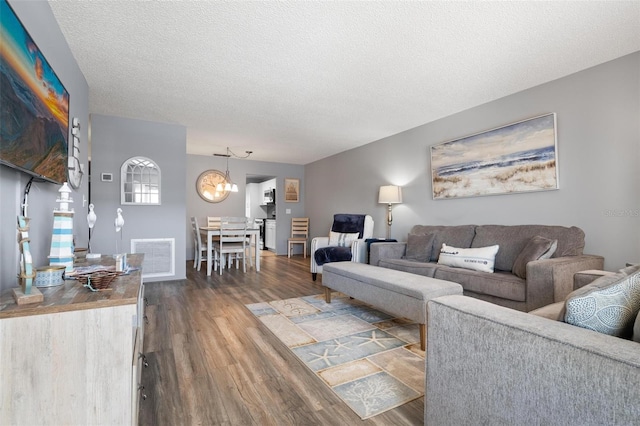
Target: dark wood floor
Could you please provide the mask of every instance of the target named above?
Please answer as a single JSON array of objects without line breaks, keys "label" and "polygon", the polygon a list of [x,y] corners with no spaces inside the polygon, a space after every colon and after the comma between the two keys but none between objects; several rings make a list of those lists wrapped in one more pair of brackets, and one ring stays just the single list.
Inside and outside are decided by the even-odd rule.
[{"label": "dark wood floor", "polygon": [[244,304],[323,293],[320,278],[314,283],[309,272],[309,257],[263,256],[259,273],[252,269],[245,273],[232,269],[219,276],[206,277],[205,262],[199,273],[188,263],[186,280],[146,284],[148,324],[146,328],[144,346],[149,366],[143,369],[142,378],[148,398],[140,403],[140,425],[410,425],[423,424],[424,397],[395,409],[363,421],[311,372],[245,308]]}]

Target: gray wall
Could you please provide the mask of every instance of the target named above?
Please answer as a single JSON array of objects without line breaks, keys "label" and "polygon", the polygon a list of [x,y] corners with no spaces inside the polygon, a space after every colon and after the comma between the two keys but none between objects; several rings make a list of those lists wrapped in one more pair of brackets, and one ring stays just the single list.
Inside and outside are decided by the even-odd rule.
[{"label": "gray wall", "polygon": [[[301,190],[300,201],[296,203],[284,202],[284,178],[298,178],[302,189],[304,184],[304,166],[280,163],[264,162],[233,158],[229,159],[229,168],[231,179],[238,184],[239,189],[238,193],[232,193],[223,201],[219,203],[210,203],[203,200],[196,192],[196,181],[201,173],[211,168],[226,173],[226,158],[213,156],[213,152],[211,156],[193,155],[187,155],[186,180],[186,189],[187,212],[184,222],[185,232],[188,236],[186,257],[192,260],[194,256],[193,239],[191,230],[190,217],[194,216],[198,218],[200,224],[205,224],[207,216],[245,216],[246,186],[246,175],[259,175],[276,177],[276,253],[280,255],[287,253],[287,239],[290,235],[290,225],[292,217],[305,217],[305,191]],[[290,209],[290,214],[286,213],[286,209]]]},{"label": "gray wall", "polygon": [[[80,144],[81,161],[87,168],[88,112],[88,85],[71,52],[62,34],[47,2],[10,1],[9,3],[69,93],[70,97],[70,117],[78,117],[81,123]],[[21,211],[23,192],[30,176],[4,166],[0,166],[0,258],[0,290],[19,286],[16,277],[19,271],[19,248],[16,238],[17,217]],[[53,210],[57,205],[56,200],[60,186],[49,183],[33,183],[29,196],[28,214],[31,219],[30,226],[31,249],[34,266],[47,266],[50,247],[53,221]],[[86,247],[88,232],[86,217],[87,207],[83,208],[82,199],[87,195],[88,181],[85,175],[80,189],[71,193],[74,200],[73,207],[76,213],[74,219],[74,236],[78,247]]]},{"label": "gray wall", "polygon": [[[186,128],[179,125],[159,123],[93,114],[91,114],[91,201],[95,206],[95,211],[98,217],[92,236],[91,243],[92,253],[113,254],[116,250],[116,235],[114,225],[117,208],[122,208],[125,225],[122,231],[122,241],[119,245],[120,252],[130,252],[130,239],[159,238],[175,238],[175,277],[150,278],[144,280],[151,281],[181,279],[185,278],[185,238],[184,225],[186,214],[185,200]],[[125,161],[134,156],[142,156],[153,160],[161,169],[161,205],[136,206],[120,204],[120,168]],[[102,182],[100,178],[102,173],[113,173],[113,182]]]},{"label": "gray wall", "polygon": [[[581,227],[586,233],[586,252],[605,256],[605,268],[611,270],[621,268],[627,262],[640,262],[640,91],[640,52],[630,55],[441,119],[364,146],[307,165],[305,169],[305,192],[314,196],[307,197],[305,207],[311,218],[311,236],[326,235],[334,212],[370,213],[375,221],[375,236],[385,236],[386,206],[376,203],[379,185],[394,184],[403,186],[404,203],[393,208],[394,220],[391,236],[403,241],[414,224],[549,224]],[[560,190],[554,191],[433,201],[431,194],[429,146],[548,112],[557,113],[557,129]]]}]

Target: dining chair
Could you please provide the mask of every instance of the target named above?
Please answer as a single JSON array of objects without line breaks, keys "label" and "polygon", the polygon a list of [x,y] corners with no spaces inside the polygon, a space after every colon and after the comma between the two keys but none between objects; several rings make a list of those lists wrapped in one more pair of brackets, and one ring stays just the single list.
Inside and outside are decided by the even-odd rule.
[{"label": "dining chair", "polygon": [[291,218],[291,236],[288,240],[288,256],[290,259],[293,245],[298,244],[303,244],[303,250],[304,258],[306,258],[307,251],[307,247],[309,228],[309,217],[303,218]]},{"label": "dining chair", "polygon": [[[249,263],[252,268],[254,266],[253,262],[253,258],[252,254],[259,243],[260,238],[259,235],[253,234],[249,234],[247,237],[247,255],[249,259]],[[262,220],[254,218],[247,218],[247,228],[259,229]]]},{"label": "dining chair", "polygon": [[[215,227],[219,228],[221,224],[221,217],[207,216],[207,226],[210,227]],[[213,236],[212,238],[212,242],[216,242],[219,241],[219,236]],[[229,268],[231,265],[232,256],[228,256],[229,262],[229,266],[228,264]]]},{"label": "dining chair", "polygon": [[194,241],[194,262],[193,267],[196,268],[197,266],[197,271],[200,271],[201,267],[201,263],[206,260],[207,249],[207,245],[203,244],[200,231],[198,222],[197,217],[191,217],[191,221]]},{"label": "dining chair", "polygon": [[246,268],[247,220],[245,217],[222,217],[220,227],[220,236],[219,241],[214,241],[213,245],[215,254],[214,259],[214,271],[219,267],[219,274],[222,275],[224,267],[224,263],[225,255],[229,257],[234,256],[236,261],[236,269],[238,269],[240,260],[242,260],[243,268],[243,272],[246,272]]},{"label": "dining chair", "polygon": [[221,222],[222,217],[218,217],[208,216],[207,219],[207,226],[210,227],[219,227]]}]

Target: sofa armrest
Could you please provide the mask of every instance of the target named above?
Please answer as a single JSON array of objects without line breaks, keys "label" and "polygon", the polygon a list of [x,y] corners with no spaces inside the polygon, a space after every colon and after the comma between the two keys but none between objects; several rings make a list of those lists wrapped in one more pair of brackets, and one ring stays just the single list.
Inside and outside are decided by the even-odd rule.
[{"label": "sofa armrest", "polygon": [[352,257],[351,261],[359,263],[367,263],[367,244],[364,239],[358,239],[353,242],[351,247]]},{"label": "sofa armrest", "polygon": [[[527,284],[527,304],[530,310],[556,302],[563,301],[570,292],[573,291],[574,275],[576,272],[590,269],[603,269],[605,259],[601,256],[591,255],[580,255],[578,256],[570,256],[533,261],[528,263],[526,268]],[[553,300],[549,297],[553,294]]]},{"label": "sofa armrest", "polygon": [[320,248],[329,246],[329,238],[327,237],[314,237],[311,242],[311,253]]},{"label": "sofa armrest", "polygon": [[315,258],[314,254],[316,250],[323,247],[327,247],[329,244],[329,237],[315,237],[311,240],[310,251],[310,269],[312,273],[318,273],[318,266],[315,261]]},{"label": "sofa armrest", "polygon": [[424,425],[458,424],[543,425],[636,424],[640,415],[640,387],[632,384],[640,383],[640,344],[517,311],[465,296],[442,296],[428,302],[425,404]]},{"label": "sofa armrest", "polygon": [[378,266],[379,260],[384,259],[400,259],[406,254],[406,242],[378,242],[370,245],[369,256],[369,263],[372,265]]},{"label": "sofa armrest", "polygon": [[605,271],[601,270],[584,270],[575,273],[573,283],[573,290],[583,287],[589,284],[599,278],[610,275],[615,275],[616,272]]}]

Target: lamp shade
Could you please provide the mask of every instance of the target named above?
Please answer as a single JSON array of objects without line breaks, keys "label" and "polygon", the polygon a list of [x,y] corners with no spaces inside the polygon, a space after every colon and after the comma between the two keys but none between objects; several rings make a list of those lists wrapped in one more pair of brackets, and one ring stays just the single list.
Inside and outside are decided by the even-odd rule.
[{"label": "lamp shade", "polygon": [[402,189],[400,186],[390,185],[380,186],[379,193],[379,203],[390,204],[395,204],[402,203]]}]

